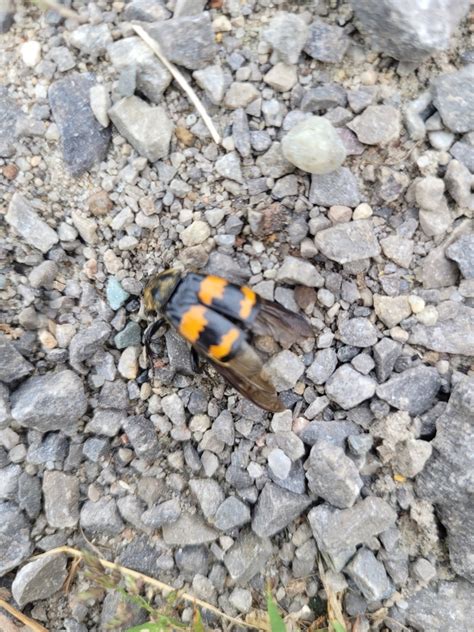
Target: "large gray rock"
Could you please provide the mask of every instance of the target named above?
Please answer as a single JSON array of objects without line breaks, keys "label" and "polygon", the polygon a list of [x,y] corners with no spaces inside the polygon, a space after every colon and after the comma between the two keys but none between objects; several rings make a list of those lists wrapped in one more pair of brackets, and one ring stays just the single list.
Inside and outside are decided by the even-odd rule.
[{"label": "large gray rock", "polygon": [[3,335],[0,335],[0,381],[9,384],[31,374],[34,368],[16,349],[12,343]]},{"label": "large gray rock", "polygon": [[151,420],[143,415],[135,415],[127,418],[123,423],[123,427],[132,446],[135,452],[139,457],[150,460],[155,460],[158,456],[160,452],[158,439],[156,430]]},{"label": "large gray rock", "polygon": [[343,448],[349,436],[360,434],[360,429],[358,425],[350,421],[321,421],[317,420],[308,424],[299,434],[300,437],[304,443],[312,446],[321,440]]},{"label": "large gray rock", "polygon": [[224,563],[229,574],[236,583],[245,585],[258,573],[264,570],[272,553],[272,546],[269,538],[261,538],[251,532],[246,532],[240,536],[231,548],[227,552],[224,558]]},{"label": "large gray rock", "polygon": [[273,17],[268,25],[262,32],[262,39],[266,41],[271,47],[280,60],[289,64],[296,64],[307,39],[308,33],[308,27],[303,18],[293,13],[283,12],[279,12]]},{"label": "large gray rock", "polygon": [[86,531],[99,534],[116,535],[123,531],[124,525],[117,509],[116,500],[104,497],[95,502],[88,500],[84,504],[80,513],[80,527]]},{"label": "large gray rock", "polygon": [[109,324],[97,319],[87,329],[81,329],[78,333],[73,336],[69,345],[69,361],[71,366],[78,372],[84,375],[88,374],[88,368],[82,364],[94,355],[98,351],[109,336],[111,332],[111,328]]},{"label": "large gray rock", "polygon": [[377,256],[381,251],[380,246],[373,230],[373,223],[369,220],[358,220],[349,222],[338,224],[323,230],[318,231],[315,237],[315,245],[320,250],[323,255],[336,262],[342,264]]},{"label": "large gray rock", "polygon": [[363,484],[362,480],[354,463],[345,453],[343,449],[325,441],[320,441],[312,447],[309,458],[305,465],[309,488],[315,495],[319,496],[334,506],[340,508],[351,507],[357,499]]},{"label": "large gray rock", "polygon": [[343,364],[331,376],[326,383],[326,396],[345,410],[349,410],[366,400],[371,398],[375,393],[376,387],[376,383],[372,378],[363,375],[347,364]]},{"label": "large gray rock", "polygon": [[22,607],[31,602],[48,598],[61,589],[67,577],[67,557],[63,554],[57,554],[38,559],[27,564],[17,573],[12,585],[12,594],[17,604]]},{"label": "large gray rock", "polygon": [[277,533],[287,526],[305,510],[311,502],[310,498],[303,494],[296,494],[288,491],[279,486],[272,483],[267,483],[260,494],[254,513],[252,524],[252,529],[259,537],[268,537]]},{"label": "large gray rock", "polygon": [[455,261],[459,268],[463,277],[467,279],[474,279],[474,233],[471,234],[463,235],[458,239],[446,248],[446,256],[450,259]]},{"label": "large gray rock", "polygon": [[409,343],[415,345],[419,345],[435,351],[470,356],[474,356],[474,308],[452,301],[445,301],[437,306],[439,316],[438,321],[432,326],[419,323],[412,327]]},{"label": "large gray rock", "polygon": [[87,410],[87,400],[81,379],[69,369],[55,373],[48,373],[42,376],[32,377],[25,381],[11,396],[12,411],[11,412],[13,419],[23,426],[44,432],[61,429],[66,432],[75,430],[77,422]]},{"label": "large gray rock", "polygon": [[318,18],[309,26],[309,34],[304,47],[304,52],[314,59],[322,62],[331,63],[337,63],[342,61],[350,42],[349,38],[346,35],[343,28],[331,24],[327,24]]},{"label": "large gray rock", "polygon": [[393,377],[385,383],[377,387],[376,393],[379,398],[387,402],[396,409],[408,411],[412,415],[418,415],[429,409],[433,404],[441,384],[441,380],[437,370],[434,368],[421,365],[409,369]]},{"label": "large gray rock", "polygon": [[152,106],[136,96],[131,96],[123,99],[116,103],[109,111],[109,116],[121,135],[125,137],[138,152],[152,162],[167,157],[174,126],[163,108],[159,106]]},{"label": "large gray rock", "polygon": [[327,505],[321,505],[314,508],[309,512],[308,517],[315,539],[321,551],[334,552],[350,549],[365,541],[372,536],[381,533],[395,524],[397,514],[386,501],[374,496],[369,496],[348,509],[338,510],[330,510]]},{"label": "large gray rock", "polygon": [[49,89],[49,101],[53,117],[60,134],[64,160],[73,176],[80,176],[105,158],[111,137],[111,132],[109,128],[105,128],[96,120],[90,105],[90,89],[96,84],[95,75],[88,73],[80,74],[76,73],[54,82]]},{"label": "large gray rock", "polygon": [[346,320],[339,325],[339,335],[342,342],[348,345],[358,347],[369,347],[376,344],[378,337],[378,331],[368,318],[357,317]]},{"label": "large gray rock", "polygon": [[393,592],[393,588],[386,573],[383,563],[377,560],[372,551],[362,547],[353,558],[347,568],[347,572],[364,596],[369,602],[376,601],[386,598]]},{"label": "large gray rock", "polygon": [[7,502],[0,502],[0,577],[2,577],[29,557],[33,549],[33,544],[30,538],[30,525],[24,514],[15,503]]},{"label": "large gray rock", "polygon": [[312,204],[328,207],[335,205],[342,205],[352,207],[357,206],[361,200],[357,180],[350,170],[346,167],[341,167],[329,173],[319,174],[312,174],[311,186],[309,195],[309,199]]},{"label": "large gray rock", "polygon": [[401,620],[412,629],[422,632],[458,632],[462,630],[469,630],[474,620],[474,589],[472,583],[466,581],[458,580],[456,581],[443,581],[425,588],[416,593],[407,600],[407,604],[403,611],[397,610],[397,621]]},{"label": "large gray rock", "polygon": [[44,253],[48,252],[59,240],[57,233],[42,219],[39,216],[24,197],[16,192],[11,199],[5,219],[8,224],[30,245]]},{"label": "large gray rock", "polygon": [[48,524],[52,527],[61,529],[74,527],[77,523],[79,519],[79,481],[76,476],[57,471],[46,471],[43,476],[43,484],[44,508]]},{"label": "large gray rock", "polygon": [[[474,83],[472,80],[474,73],[474,64],[471,64],[455,72],[442,75],[436,78],[433,84],[433,101],[445,125],[452,131],[458,133],[468,132],[474,129],[474,110],[473,106],[474,98]],[[461,0],[454,2],[449,2],[450,5],[456,4],[460,7],[466,3]]]},{"label": "large gray rock", "polygon": [[198,545],[207,543],[213,541],[219,537],[219,533],[214,529],[208,526],[199,516],[183,513],[177,521],[171,524],[165,524],[163,527],[163,538],[166,544],[176,546]]},{"label": "large gray rock", "polygon": [[203,13],[198,15],[178,17],[160,22],[155,23],[147,28],[150,35],[157,41],[168,60],[191,70],[196,70],[204,67],[215,60],[217,50],[209,13]]},{"label": "large gray rock", "polygon": [[474,504],[472,498],[472,484],[470,480],[474,467],[474,377],[465,377],[453,390],[445,413],[439,417],[436,424],[437,430],[436,436],[432,443],[434,448],[433,454],[417,480],[417,490],[419,494],[433,502],[437,507],[440,518],[448,533],[448,544],[451,564],[456,573],[464,577],[470,581],[474,581]]},{"label": "large gray rock", "polygon": [[364,31],[368,32],[374,47],[401,61],[419,62],[433,53],[448,48],[452,33],[469,8],[469,0],[353,0],[352,4],[357,18],[361,22]]},{"label": "large gray rock", "polygon": [[154,103],[160,102],[162,95],[171,81],[171,75],[161,63],[157,62],[157,58],[151,49],[138,37],[130,37],[116,41],[108,47],[108,54],[113,65],[117,71],[121,72],[131,68],[135,69],[136,77],[136,89]]}]

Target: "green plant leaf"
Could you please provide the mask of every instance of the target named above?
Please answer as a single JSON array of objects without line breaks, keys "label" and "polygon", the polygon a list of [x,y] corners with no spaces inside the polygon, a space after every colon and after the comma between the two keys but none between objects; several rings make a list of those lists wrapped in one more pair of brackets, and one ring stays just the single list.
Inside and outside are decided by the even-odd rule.
[{"label": "green plant leaf", "polygon": [[286,627],[284,622],[280,614],[277,606],[275,602],[272,597],[271,593],[268,590],[267,595],[267,610],[270,622],[271,632],[286,632]]},{"label": "green plant leaf", "polygon": [[192,628],[193,632],[205,632],[205,628],[203,624],[201,615],[200,610],[196,609],[193,616],[193,623]]},{"label": "green plant leaf", "polygon": [[331,632],[347,632],[345,626],[343,625],[339,622],[335,620],[329,621],[330,625]]},{"label": "green plant leaf", "polygon": [[148,622],[141,624],[132,628],[127,629],[126,632],[161,632],[162,628],[163,627],[159,624],[152,622]]}]

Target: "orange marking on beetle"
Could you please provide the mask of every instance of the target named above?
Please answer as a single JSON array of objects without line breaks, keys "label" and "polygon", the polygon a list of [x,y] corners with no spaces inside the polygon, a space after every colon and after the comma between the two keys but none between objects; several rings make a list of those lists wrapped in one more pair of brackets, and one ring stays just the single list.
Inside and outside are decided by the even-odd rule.
[{"label": "orange marking on beetle", "polygon": [[194,305],[187,310],[182,317],[179,326],[179,333],[190,342],[194,343],[198,340],[200,335],[208,323],[206,316],[206,308],[201,305]]},{"label": "orange marking on beetle", "polygon": [[199,300],[205,304],[210,306],[215,299],[223,299],[225,289],[228,284],[226,280],[216,276],[209,275],[203,279],[200,285],[198,293]]},{"label": "orange marking on beetle", "polygon": [[241,301],[240,304],[239,314],[242,319],[246,320],[251,314],[252,310],[256,303],[256,294],[246,286],[241,287],[241,291],[244,297]]},{"label": "orange marking on beetle", "polygon": [[219,344],[210,346],[208,351],[210,356],[217,359],[221,359],[225,357],[230,354],[233,345],[238,339],[240,334],[239,330],[235,328],[231,328],[227,333],[223,335]]}]

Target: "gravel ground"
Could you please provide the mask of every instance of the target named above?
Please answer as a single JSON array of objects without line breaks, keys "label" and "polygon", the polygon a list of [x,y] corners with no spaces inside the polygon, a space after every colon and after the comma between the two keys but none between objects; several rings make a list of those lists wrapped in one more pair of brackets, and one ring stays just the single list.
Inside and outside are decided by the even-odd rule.
[{"label": "gravel ground", "polygon": [[[11,590],[13,603],[54,632],[103,631],[121,608],[115,593],[83,603],[77,598],[88,582],[81,576],[68,594],[60,591],[67,572],[64,555],[28,562],[30,555],[64,545],[85,549],[90,541],[103,556],[192,593],[232,616],[242,616],[263,604],[265,581],[271,579],[279,606],[304,626],[315,620],[323,592],[316,561],[319,552],[331,567],[328,578],[331,589],[342,594],[347,621],[358,618],[359,630],[473,631],[474,611],[474,414],[474,226],[474,51],[469,0],[411,1],[400,12],[394,0],[368,0],[280,3],[267,0],[152,0],[72,2],[80,20],[21,4],[11,13],[8,0],[0,2],[0,189],[1,193],[0,458],[0,586]],[[148,273],[171,266],[208,271],[254,288],[258,293],[308,317],[315,337],[286,350],[266,336],[254,341],[288,410],[271,416],[240,397],[208,367],[196,376],[185,343],[170,330],[157,344],[162,361],[149,382],[141,346],[140,298]],[[217,145],[191,103],[132,27],[142,25],[196,90],[223,139]],[[128,607],[129,624],[143,622],[144,612]],[[182,619],[189,622],[193,609],[183,609]]]}]

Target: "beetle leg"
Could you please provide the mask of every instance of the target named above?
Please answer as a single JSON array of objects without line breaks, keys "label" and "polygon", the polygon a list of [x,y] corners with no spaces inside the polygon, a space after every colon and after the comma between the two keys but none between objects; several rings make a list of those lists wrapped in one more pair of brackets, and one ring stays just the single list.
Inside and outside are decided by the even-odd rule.
[{"label": "beetle leg", "polygon": [[163,324],[165,322],[164,319],[159,319],[151,324],[145,332],[143,342],[144,340],[144,344],[146,351],[146,355],[147,361],[150,361],[155,355],[151,348],[151,341],[153,337],[159,329]]},{"label": "beetle leg", "polygon": [[192,371],[196,373],[200,373],[202,368],[201,361],[199,354],[196,349],[193,346],[191,349],[191,365]]}]

